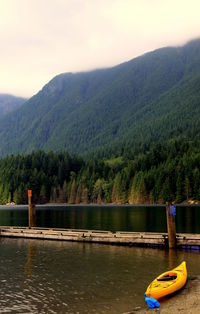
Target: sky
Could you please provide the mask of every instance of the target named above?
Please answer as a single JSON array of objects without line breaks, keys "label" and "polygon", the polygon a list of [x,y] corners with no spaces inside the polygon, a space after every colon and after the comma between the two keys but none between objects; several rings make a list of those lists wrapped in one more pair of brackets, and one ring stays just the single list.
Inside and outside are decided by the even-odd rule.
[{"label": "sky", "polygon": [[55,76],[64,72],[74,72],[85,71],[105,67],[110,67],[134,58],[149,51],[166,46],[177,46],[182,45],[188,41],[200,37],[200,0],[0,0],[0,93],[7,93],[19,96],[30,97],[35,94],[50,80]]}]

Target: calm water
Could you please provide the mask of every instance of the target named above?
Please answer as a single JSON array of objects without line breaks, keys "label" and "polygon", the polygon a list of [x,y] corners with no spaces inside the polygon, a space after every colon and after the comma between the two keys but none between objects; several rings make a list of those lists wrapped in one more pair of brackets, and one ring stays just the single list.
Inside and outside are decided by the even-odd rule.
[{"label": "calm water", "polygon": [[115,314],[128,312],[138,306],[144,309],[145,305],[143,295],[149,282],[160,273],[175,266],[183,260],[187,261],[189,277],[199,275],[200,273],[200,253],[182,251],[169,253],[164,250],[111,246],[53,241],[32,240],[18,239],[0,239],[0,281],[1,285],[0,294],[0,313],[81,313],[96,313]]},{"label": "calm water", "polygon": [[[37,226],[44,227],[72,228],[79,229],[93,229],[117,231],[145,231],[166,232],[166,222],[165,207],[136,207],[126,206],[122,207],[102,206],[56,206],[52,207],[46,206],[38,206],[36,212],[37,222]],[[196,233],[200,233],[200,207],[177,207],[177,218],[176,220],[177,232]],[[28,207],[23,207],[17,206],[12,208],[8,207],[0,207],[0,225],[4,225],[27,226],[28,222]]]},{"label": "calm water", "polygon": [[[115,314],[128,312],[138,306],[145,308],[143,295],[149,282],[162,272],[176,266],[183,260],[187,261],[189,277],[200,275],[200,252],[169,252],[164,250],[128,247],[109,246],[105,245],[51,241],[0,238],[0,313],[69,313],[73,314],[96,313]],[[37,207],[37,226],[49,227],[84,228],[91,229],[147,231],[166,231],[165,208],[159,207],[61,207]],[[195,207],[191,208],[177,208],[177,228],[179,232],[200,232],[199,219],[200,208]],[[4,208],[0,207],[0,225],[16,225],[27,226],[27,207]]]}]

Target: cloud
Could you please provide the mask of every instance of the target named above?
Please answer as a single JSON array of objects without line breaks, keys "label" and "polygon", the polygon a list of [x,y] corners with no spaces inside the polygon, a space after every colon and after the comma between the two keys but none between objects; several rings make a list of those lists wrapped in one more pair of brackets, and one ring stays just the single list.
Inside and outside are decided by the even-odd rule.
[{"label": "cloud", "polygon": [[200,5],[199,0],[170,0],[166,1],[162,0],[59,0],[0,0],[0,39],[1,43],[0,58],[0,92],[7,92],[24,96],[30,96],[35,93],[54,76],[62,72],[87,70],[100,67],[111,66],[128,60],[148,51],[164,46],[181,44],[190,39],[200,36],[200,21],[199,17]]}]

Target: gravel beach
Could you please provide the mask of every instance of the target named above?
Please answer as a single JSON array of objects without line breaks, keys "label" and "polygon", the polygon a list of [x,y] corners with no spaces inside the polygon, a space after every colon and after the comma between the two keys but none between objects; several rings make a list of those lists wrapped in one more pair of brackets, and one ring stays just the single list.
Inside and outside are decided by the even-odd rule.
[{"label": "gravel beach", "polygon": [[160,301],[161,307],[160,305],[160,309],[148,309],[146,306],[146,309],[141,310],[140,308],[136,308],[128,312],[122,314],[152,314],[156,313],[167,314],[174,314],[178,313],[185,314],[199,314],[200,312],[200,276],[192,278],[189,278],[186,285],[183,289],[172,296],[170,296]]}]

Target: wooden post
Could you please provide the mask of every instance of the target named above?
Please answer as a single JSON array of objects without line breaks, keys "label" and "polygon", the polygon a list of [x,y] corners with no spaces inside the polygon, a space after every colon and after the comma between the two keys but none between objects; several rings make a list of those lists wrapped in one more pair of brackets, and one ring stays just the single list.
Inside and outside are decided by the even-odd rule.
[{"label": "wooden post", "polygon": [[33,190],[28,190],[28,196],[29,212],[29,228],[35,227],[36,225],[36,214],[35,205],[31,203],[32,191]]},{"label": "wooden post", "polygon": [[166,204],[166,214],[167,220],[168,238],[168,243],[169,249],[175,248],[176,246],[176,228],[175,217],[176,213],[175,210],[176,210],[174,205],[172,206],[168,201]]}]

